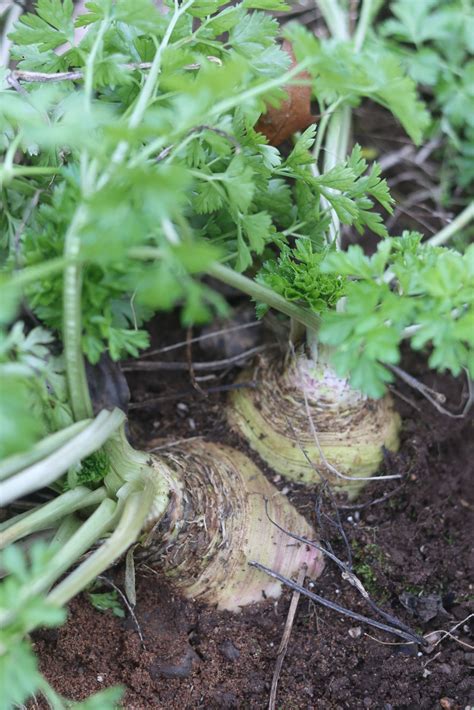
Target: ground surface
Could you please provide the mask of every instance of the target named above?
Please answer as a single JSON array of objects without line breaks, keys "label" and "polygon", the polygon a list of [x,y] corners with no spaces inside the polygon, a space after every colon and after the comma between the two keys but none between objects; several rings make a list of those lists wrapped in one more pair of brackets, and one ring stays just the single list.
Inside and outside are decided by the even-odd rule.
[{"label": "ground surface", "polygon": [[[468,489],[474,457],[473,422],[443,416],[409,390],[396,386],[411,403],[396,395],[396,402],[404,421],[401,452],[385,461],[385,471],[401,473],[401,480],[370,484],[357,502],[358,508],[339,508],[354,560],[354,568],[377,603],[421,633],[437,629],[457,629],[429,652],[301,598],[280,680],[276,707],[283,710],[356,708],[399,709],[463,708],[474,703],[469,676],[474,665],[473,640],[469,638],[469,614],[473,612],[474,589],[469,577],[469,553],[474,505]],[[160,576],[145,568],[138,579],[136,614],[144,636],[144,650],[132,620],[96,611],[83,595],[71,603],[68,623],[60,629],[36,632],[35,643],[46,676],[60,693],[77,700],[107,685],[122,683],[126,688],[124,706],[130,710],[157,708],[265,708],[290,598],[288,591],[277,604],[267,603],[237,616],[208,609],[178,599]],[[200,394],[190,385],[190,373],[161,371],[149,374],[127,373],[132,394],[131,435],[137,444],[151,449],[160,437],[185,438],[196,435],[246,448],[226,427],[224,415],[225,393]],[[342,579],[337,567],[330,561],[313,591],[367,617],[378,618],[351,585]],[[422,359],[405,363],[413,374],[446,393],[451,408],[459,403],[464,384],[426,376]],[[318,490],[302,490],[277,480],[304,515],[314,521]],[[182,339],[183,333],[173,328],[173,321],[162,320],[152,339],[161,345]],[[339,530],[327,525],[322,534],[342,560],[348,557]],[[226,346],[220,343],[212,350],[193,346],[193,361],[223,358]],[[163,360],[187,362],[185,349],[155,356]],[[231,384],[235,369],[221,379],[200,382],[204,388]],[[123,570],[118,568],[112,577],[119,586],[123,583]],[[333,516],[330,502],[322,500],[323,510]],[[144,408],[143,401],[157,397],[162,399]],[[416,610],[408,612],[401,600]]]}]

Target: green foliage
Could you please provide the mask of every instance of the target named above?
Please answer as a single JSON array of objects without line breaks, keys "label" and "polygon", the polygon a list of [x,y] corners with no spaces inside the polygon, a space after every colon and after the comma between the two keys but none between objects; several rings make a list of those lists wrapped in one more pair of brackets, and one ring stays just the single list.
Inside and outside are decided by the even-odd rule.
[{"label": "green foliage", "polygon": [[385,45],[398,55],[405,69],[415,82],[427,88],[431,95],[430,106],[432,113],[432,134],[445,134],[447,146],[444,150],[444,161],[449,167],[442,175],[447,193],[459,185],[465,189],[474,183],[474,152],[473,148],[474,134],[474,8],[462,0],[419,0],[415,3],[405,0],[395,0],[390,6],[392,16],[381,24],[379,30]]},{"label": "green foliage", "polygon": [[30,642],[23,637],[38,626],[55,627],[65,620],[65,612],[48,603],[40,595],[26,596],[23,592],[28,588],[47,566],[52,554],[42,543],[36,543],[31,548],[29,562],[17,546],[11,546],[0,552],[0,565],[9,575],[0,582],[0,684],[2,690],[2,707],[9,708],[22,704],[40,689],[43,681]]},{"label": "green foliage", "polygon": [[[346,287],[346,303],[343,311],[324,313],[320,336],[321,340],[335,348],[333,363],[340,375],[350,375],[353,386],[373,397],[379,397],[384,393],[386,383],[392,380],[391,374],[382,364],[397,364],[400,359],[400,347],[403,339],[409,339],[412,347],[417,350],[428,348],[430,368],[440,371],[448,371],[457,376],[465,368],[470,377],[474,377],[474,295],[472,287],[474,272],[474,245],[470,246],[463,255],[445,247],[433,247],[421,243],[421,235],[414,233],[404,233],[403,237],[383,240],[372,257],[365,256],[359,245],[349,247],[348,252],[329,253],[321,268],[326,273],[342,275],[353,279]],[[387,269],[394,275],[390,286],[384,277]]]},{"label": "green foliage", "polygon": [[43,435],[69,425],[72,421],[60,359],[52,356],[50,349],[54,339],[50,333],[41,327],[35,328],[26,334],[22,321],[17,321],[7,335],[0,334],[0,389],[2,395],[0,399],[0,459],[26,450]]},{"label": "green foliage", "polygon": [[39,540],[29,547],[28,555],[24,554],[18,546],[12,545],[0,551],[0,568],[8,574],[0,583],[0,667],[1,707],[7,710],[23,705],[33,695],[42,694],[59,710],[116,710],[123,692],[121,688],[109,688],[94,695],[80,703],[74,703],[58,696],[50,686],[40,672],[28,635],[38,627],[57,627],[65,621],[66,611],[51,604],[40,594],[31,594],[31,587],[48,571],[48,565],[55,551]]},{"label": "green foliage", "polygon": [[358,104],[362,98],[369,98],[387,108],[400,122],[405,130],[415,143],[420,143],[429,122],[429,116],[417,94],[415,82],[406,73],[395,53],[391,52],[385,45],[376,43],[366,43],[360,52],[354,52],[352,41],[319,40],[299,23],[290,23],[285,30],[286,35],[292,41],[298,60],[308,57],[312,58],[309,70],[313,77],[313,94],[322,107],[329,106],[338,99]]},{"label": "green foliage", "polygon": [[[257,277],[257,281],[266,285],[290,301],[295,301],[309,307],[315,312],[320,314],[330,308],[334,308],[339,298],[343,296],[345,288],[345,279],[339,275],[322,273],[321,264],[325,257],[325,252],[315,252],[310,241],[298,239],[293,250],[284,245],[277,258],[266,261]],[[258,304],[257,311],[260,318],[269,308],[263,304]]]},{"label": "green foliage", "polygon": [[109,610],[117,617],[124,618],[125,614],[124,610],[118,598],[117,592],[114,589],[113,591],[100,593],[96,592],[87,594],[88,598],[94,608],[102,612]]},{"label": "green foliage", "polygon": [[110,469],[110,459],[105,451],[99,450],[82,460],[77,466],[69,469],[64,486],[64,490],[70,490],[80,485],[84,485],[90,488],[97,488],[106,476]]}]

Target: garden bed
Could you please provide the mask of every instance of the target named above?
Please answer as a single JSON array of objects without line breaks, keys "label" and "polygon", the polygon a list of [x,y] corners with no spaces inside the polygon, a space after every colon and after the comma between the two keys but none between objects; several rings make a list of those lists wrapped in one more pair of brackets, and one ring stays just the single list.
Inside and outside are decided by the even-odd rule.
[{"label": "garden bed", "polygon": [[[397,407],[404,419],[401,452],[386,459],[385,469],[401,474],[401,480],[369,484],[353,507],[339,510],[354,557],[354,569],[373,598],[381,606],[424,635],[432,630],[458,628],[427,654],[414,646],[304,599],[300,601],[280,679],[276,707],[289,708],[464,708],[473,702],[470,672],[474,663],[468,616],[474,612],[470,554],[474,504],[471,485],[474,451],[471,421],[451,419],[436,412],[427,402],[403,386],[396,388],[411,404],[396,396]],[[36,632],[35,643],[42,668],[52,686],[68,698],[81,699],[103,687],[119,683],[127,687],[124,705],[128,710],[155,708],[266,708],[279,644],[288,611],[290,592],[276,602],[265,602],[236,616],[181,600],[154,571],[142,568],[138,581],[136,615],[144,637],[145,651],[132,620],[97,611],[83,594],[71,603],[68,622],[61,629]],[[130,425],[134,441],[146,450],[160,444],[158,435],[177,439],[198,436],[243,448],[242,442],[228,431],[224,417],[225,392],[204,396],[193,390],[188,373],[157,372],[153,376],[133,373],[129,379],[135,405],[156,396],[163,400],[156,404],[131,410]],[[330,561],[313,591],[354,611],[376,618],[364,601]],[[464,383],[434,375],[424,376],[424,361],[411,359],[408,370],[445,395],[449,403],[459,403]],[[306,490],[283,481],[266,469],[266,473],[290,498],[301,512],[315,522],[316,489]],[[168,320],[168,329],[154,332],[153,345],[178,342],[187,337]],[[339,534],[330,527],[322,532],[322,538],[330,541],[336,554],[345,560],[345,550]],[[418,603],[418,613],[410,614],[399,599],[406,593]],[[193,346],[193,361],[208,360],[210,355]],[[118,567],[112,576],[118,586],[123,585],[123,569]],[[168,355],[169,362],[183,359],[181,351]],[[440,609],[433,619],[423,622],[430,609]],[[220,385],[231,383],[235,370]],[[341,497],[338,504],[348,506]]]}]

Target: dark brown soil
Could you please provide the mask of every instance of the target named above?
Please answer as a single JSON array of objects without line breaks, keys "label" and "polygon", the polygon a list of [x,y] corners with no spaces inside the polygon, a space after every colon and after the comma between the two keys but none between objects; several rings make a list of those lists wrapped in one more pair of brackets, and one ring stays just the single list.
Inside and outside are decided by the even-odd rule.
[{"label": "dark brown soil", "polygon": [[[401,480],[369,484],[355,507],[339,509],[352,552],[355,571],[378,604],[422,634],[439,629],[454,631],[426,650],[301,598],[279,682],[276,707],[284,710],[357,708],[396,709],[463,709],[474,703],[474,688],[469,677],[474,664],[473,639],[469,635],[469,615],[473,613],[474,588],[469,576],[474,501],[469,496],[474,456],[473,421],[447,418],[403,385],[398,391],[407,399],[395,398],[404,421],[402,450],[385,461],[385,471],[400,473]],[[131,617],[124,619],[95,610],[84,595],[71,602],[68,622],[61,629],[36,632],[35,643],[44,673],[56,689],[69,698],[80,699],[104,687],[120,683],[126,688],[123,707],[132,710],[155,708],[265,708],[291,593],[287,591],[277,603],[266,603],[235,616],[178,599],[164,580],[148,568],[138,576],[136,613],[144,638],[144,650]],[[193,387],[188,373],[161,372],[128,374],[133,403],[153,397],[164,398],[150,406],[131,409],[131,436],[137,444],[151,449],[157,437],[183,438],[201,436],[246,448],[227,428],[224,419],[225,393],[200,394]],[[367,617],[377,616],[329,560],[325,571],[313,591]],[[447,394],[450,407],[455,409],[463,393],[463,383],[424,374],[423,360],[404,363],[411,373]],[[301,511],[314,522],[318,491],[300,489],[272,477]],[[326,523],[320,533],[342,560],[348,557],[339,530]],[[161,321],[162,332],[154,331],[155,346],[183,339],[171,320]],[[214,353],[193,346],[193,362],[226,355],[221,342]],[[201,382],[202,388],[230,385],[236,370],[223,379]],[[156,357],[186,361],[185,349]],[[323,511],[333,518],[332,503],[322,500]],[[114,571],[115,583],[123,585],[123,569]]]}]

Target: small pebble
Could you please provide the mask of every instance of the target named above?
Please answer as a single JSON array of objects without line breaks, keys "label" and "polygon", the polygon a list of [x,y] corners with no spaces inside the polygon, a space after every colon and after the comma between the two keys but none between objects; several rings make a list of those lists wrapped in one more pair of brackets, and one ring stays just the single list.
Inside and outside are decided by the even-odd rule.
[{"label": "small pebble", "polygon": [[360,637],[362,633],[362,631],[361,627],[353,627],[349,629],[348,634],[352,637],[350,638],[356,639]]},{"label": "small pebble", "polygon": [[442,697],[439,702],[441,707],[444,710],[452,710],[454,706],[453,707],[453,703],[452,699],[446,697]]},{"label": "small pebble", "polygon": [[189,418],[188,421],[189,428],[193,431],[197,430],[196,429],[196,424],[194,419],[193,418]]},{"label": "small pebble", "polygon": [[218,647],[227,660],[231,661],[235,661],[239,659],[240,655],[240,651],[234,645],[231,640],[226,640]]},{"label": "small pebble", "polygon": [[104,679],[103,675],[97,675],[97,681],[100,683],[102,683]]},{"label": "small pebble", "polygon": [[422,677],[425,678],[426,678],[431,675],[431,671],[426,668],[423,671]]}]

